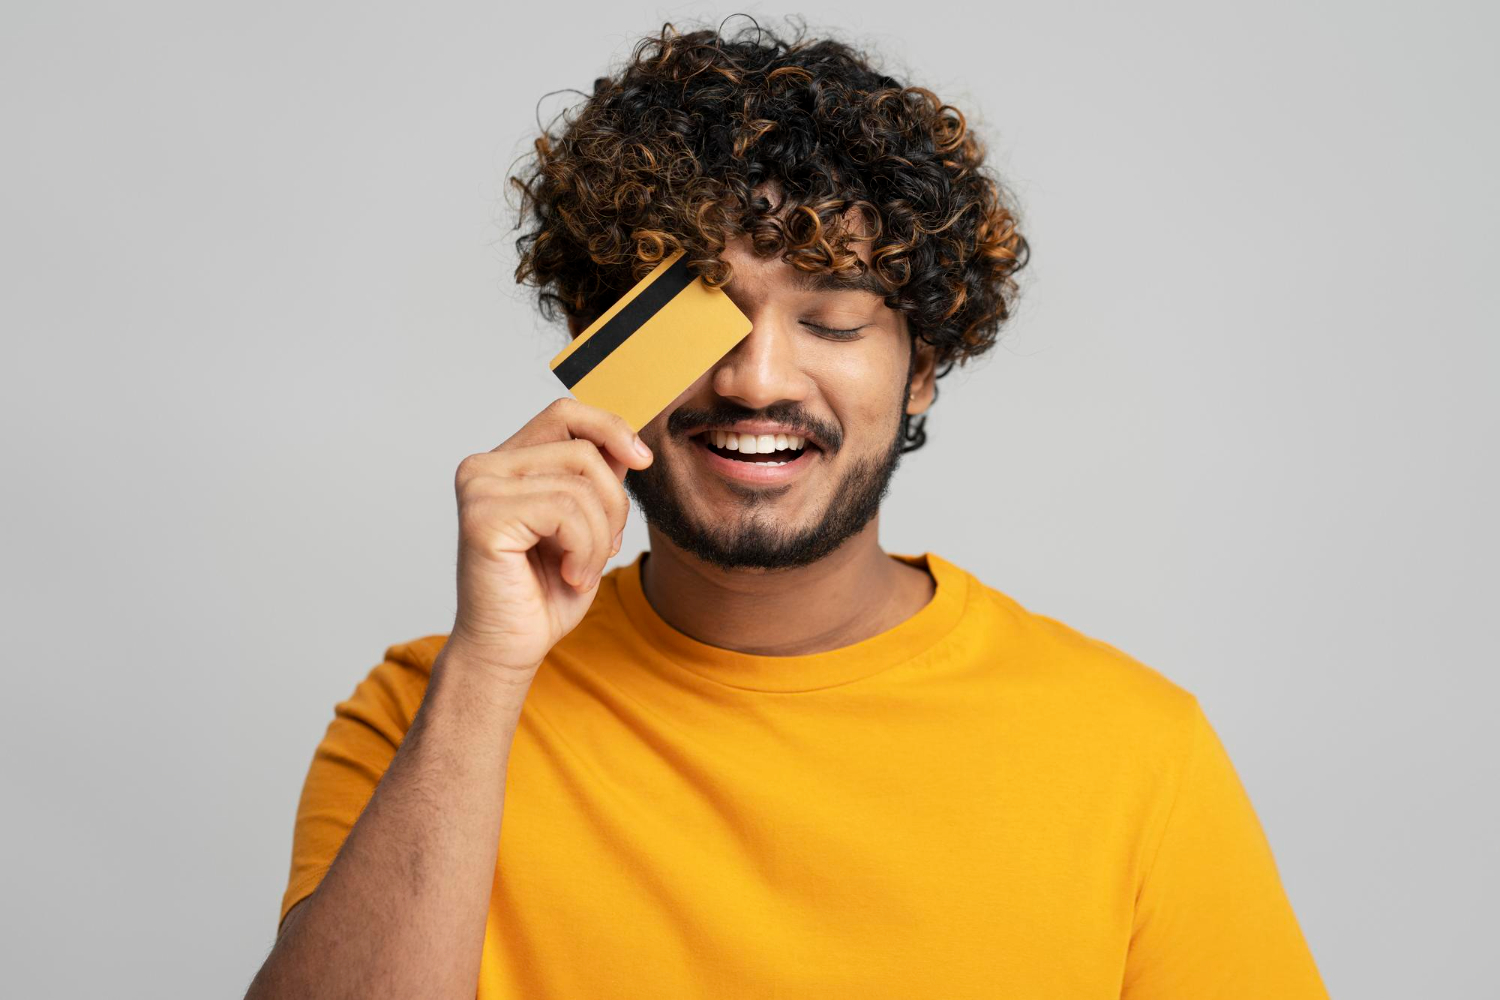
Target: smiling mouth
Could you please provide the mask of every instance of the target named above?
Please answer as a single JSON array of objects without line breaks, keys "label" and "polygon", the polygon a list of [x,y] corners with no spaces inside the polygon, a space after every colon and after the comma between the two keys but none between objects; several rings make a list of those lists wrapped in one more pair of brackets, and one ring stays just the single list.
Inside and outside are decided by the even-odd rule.
[{"label": "smiling mouth", "polygon": [[711,453],[724,459],[755,466],[778,467],[797,463],[819,449],[801,436],[781,434],[750,435],[731,432],[708,430],[692,436],[692,440]]}]

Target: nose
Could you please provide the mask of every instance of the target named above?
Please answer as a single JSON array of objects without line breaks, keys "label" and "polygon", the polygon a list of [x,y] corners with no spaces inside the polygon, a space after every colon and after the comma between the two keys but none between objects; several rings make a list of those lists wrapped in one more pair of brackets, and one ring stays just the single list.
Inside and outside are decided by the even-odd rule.
[{"label": "nose", "polygon": [[801,401],[807,398],[810,382],[798,362],[793,331],[787,331],[779,320],[755,318],[749,333],[716,365],[711,381],[712,388],[719,395],[750,409],[759,410],[783,400]]}]

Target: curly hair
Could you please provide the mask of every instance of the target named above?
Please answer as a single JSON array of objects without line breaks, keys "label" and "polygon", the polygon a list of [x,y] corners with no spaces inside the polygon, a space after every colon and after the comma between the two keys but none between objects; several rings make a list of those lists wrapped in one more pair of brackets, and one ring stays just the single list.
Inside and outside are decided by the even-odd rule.
[{"label": "curly hair", "polygon": [[[586,326],[667,256],[683,249],[689,268],[715,288],[732,278],[732,266],[718,257],[728,239],[745,235],[759,256],[777,255],[796,268],[854,279],[872,268],[887,291],[884,304],[905,313],[913,338],[932,346],[938,378],[991,348],[1018,292],[1014,277],[1030,256],[1002,183],[989,175],[983,143],[967,127],[963,113],[924,87],[906,86],[876,69],[868,56],[840,41],[806,39],[804,25],[788,40],[754,24],[729,38],[709,29],[680,34],[669,21],[657,36],[640,39],[622,71],[596,79],[591,97],[567,113],[558,135],[543,127],[524,171],[508,180],[522,197],[517,227],[532,224],[517,240],[516,282],[535,285],[542,316],[555,321],[559,312]],[[924,417],[902,421],[903,452],[925,442]],[[871,268],[849,246],[849,241],[871,239]],[[764,184],[782,196],[777,205],[756,192]],[[875,227],[852,229],[851,214]]]}]

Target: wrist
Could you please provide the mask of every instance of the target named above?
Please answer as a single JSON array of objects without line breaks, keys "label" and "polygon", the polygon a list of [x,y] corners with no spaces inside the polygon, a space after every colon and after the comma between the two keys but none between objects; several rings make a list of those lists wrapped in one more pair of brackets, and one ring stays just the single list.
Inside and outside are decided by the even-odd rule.
[{"label": "wrist", "polygon": [[522,669],[496,664],[482,654],[463,645],[450,641],[441,649],[433,663],[431,684],[434,688],[454,692],[466,703],[485,706],[499,712],[518,715],[537,668]]}]

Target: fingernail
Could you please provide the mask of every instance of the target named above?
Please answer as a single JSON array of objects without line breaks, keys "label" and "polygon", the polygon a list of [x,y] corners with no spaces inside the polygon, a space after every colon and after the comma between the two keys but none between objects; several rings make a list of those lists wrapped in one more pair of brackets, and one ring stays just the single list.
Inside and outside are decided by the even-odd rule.
[{"label": "fingernail", "polygon": [[647,458],[651,456],[651,452],[637,433],[634,437],[634,448],[643,458]]}]

